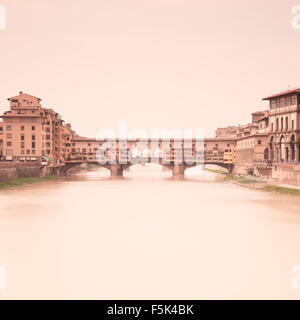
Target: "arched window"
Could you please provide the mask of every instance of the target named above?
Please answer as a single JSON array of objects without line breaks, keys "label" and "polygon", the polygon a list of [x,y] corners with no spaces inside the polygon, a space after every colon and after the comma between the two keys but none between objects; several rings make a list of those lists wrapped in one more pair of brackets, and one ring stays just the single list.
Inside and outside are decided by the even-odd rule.
[{"label": "arched window", "polygon": [[279,120],[277,117],[276,122],[276,131],[279,131]]},{"label": "arched window", "polygon": [[281,118],[281,131],[283,131],[284,127],[283,122],[284,124],[283,117],[281,117]]},{"label": "arched window", "polygon": [[274,123],[272,123],[271,126],[271,132],[274,132]]},{"label": "arched window", "polygon": [[290,142],[290,146],[291,160],[294,161],[295,159],[295,140],[296,140],[294,135],[292,135],[291,138]]},{"label": "arched window", "polygon": [[268,160],[269,158],[269,150],[267,147],[264,151],[264,160]]},{"label": "arched window", "polygon": [[289,128],[288,123],[288,117],[286,117],[286,126],[285,124],[286,128],[286,130],[287,132]]}]

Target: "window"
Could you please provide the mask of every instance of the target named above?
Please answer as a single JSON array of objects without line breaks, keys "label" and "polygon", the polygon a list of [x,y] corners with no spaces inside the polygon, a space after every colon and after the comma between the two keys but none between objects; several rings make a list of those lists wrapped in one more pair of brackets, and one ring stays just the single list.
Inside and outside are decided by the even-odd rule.
[{"label": "window", "polygon": [[35,135],[32,135],[32,140],[35,140]]},{"label": "window", "polygon": [[32,126],[32,131],[35,131],[35,126]]},{"label": "window", "polygon": [[274,123],[272,123],[271,126],[271,132],[275,131],[274,130]]},{"label": "window", "polygon": [[281,118],[281,131],[283,131],[283,118]]},{"label": "window", "polygon": [[11,135],[10,133],[6,135],[6,137],[7,139],[11,139],[12,137],[12,133]]},{"label": "window", "polygon": [[297,103],[297,96],[295,95],[294,94],[291,98],[291,105],[296,105]]},{"label": "window", "polygon": [[30,150],[27,149],[26,152],[27,156],[28,155],[30,154]]},{"label": "window", "polygon": [[280,107],[284,107],[286,102],[285,99],[286,98],[280,98]]},{"label": "window", "polygon": [[286,130],[287,132],[289,128],[288,127],[288,117],[286,117]]},{"label": "window", "polygon": [[292,120],[292,130],[294,130],[294,120]]},{"label": "window", "polygon": [[25,137],[24,138],[24,134],[21,135],[21,140],[24,141]]},{"label": "window", "polygon": [[24,155],[25,153],[25,151],[23,150],[21,150],[21,155]]},{"label": "window", "polygon": [[24,131],[24,126],[21,126],[21,131]]},{"label": "window", "polygon": [[32,142],[32,149],[36,148],[35,147],[35,142]]},{"label": "window", "polygon": [[275,109],[276,107],[276,100],[271,100],[271,109]]},{"label": "window", "polygon": [[262,141],[260,140],[258,140],[258,144],[261,145],[262,143]]},{"label": "window", "polygon": [[24,148],[24,142],[21,142],[21,148]]},{"label": "window", "polygon": [[11,126],[7,126],[6,129],[7,131],[11,131],[12,129],[12,127]]},{"label": "window", "polygon": [[279,131],[279,120],[277,117],[276,122],[276,131]]},{"label": "window", "polygon": [[32,150],[32,154],[35,155],[35,150]]},{"label": "window", "polygon": [[12,142],[11,141],[7,141],[7,147],[11,147],[12,146]]},{"label": "window", "polygon": [[13,155],[13,153],[12,149],[6,149],[6,155],[11,156]]}]

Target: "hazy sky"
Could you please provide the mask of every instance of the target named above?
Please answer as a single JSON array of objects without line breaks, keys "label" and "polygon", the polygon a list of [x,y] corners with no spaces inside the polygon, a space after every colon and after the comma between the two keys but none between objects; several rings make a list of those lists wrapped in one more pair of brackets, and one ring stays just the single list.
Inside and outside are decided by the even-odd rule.
[{"label": "hazy sky", "polygon": [[16,95],[20,90],[43,98],[43,106],[55,109],[67,121],[72,123],[74,129],[82,135],[94,136],[101,127],[116,128],[119,120],[127,120],[130,128],[204,128],[207,136],[212,136],[216,127],[250,122],[250,113],[266,107],[261,98],[291,86],[300,86],[300,31],[291,28],[292,6],[300,4],[300,0],[226,0],[212,1],[190,0],[0,0],[0,5],[6,6],[7,18],[7,29],[0,32],[0,112],[8,109],[7,97]]}]

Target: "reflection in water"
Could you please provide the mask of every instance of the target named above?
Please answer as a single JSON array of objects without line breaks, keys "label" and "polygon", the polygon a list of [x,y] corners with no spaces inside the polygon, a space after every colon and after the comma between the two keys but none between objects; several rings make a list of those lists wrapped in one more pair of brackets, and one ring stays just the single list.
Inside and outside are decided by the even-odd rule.
[{"label": "reflection in water", "polygon": [[291,290],[292,267],[300,264],[300,229],[299,198],[276,195],[248,189],[225,183],[222,176],[207,172],[197,175],[191,173],[182,180],[175,180],[169,171],[159,171],[155,168],[133,167],[120,179],[110,179],[108,171],[101,170],[69,176],[59,181],[54,181],[7,190],[0,193],[0,264],[7,269],[7,289],[0,292],[0,298],[50,298],[155,299],[248,298],[300,298],[300,291]]}]

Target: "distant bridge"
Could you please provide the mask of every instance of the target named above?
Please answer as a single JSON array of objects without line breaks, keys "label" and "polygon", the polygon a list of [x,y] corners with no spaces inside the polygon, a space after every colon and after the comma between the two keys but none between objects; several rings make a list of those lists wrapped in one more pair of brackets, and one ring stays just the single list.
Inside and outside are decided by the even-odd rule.
[{"label": "distant bridge", "polygon": [[183,141],[174,139],[169,140],[165,139],[151,140],[147,139],[125,140],[121,139],[111,140],[107,140],[100,144],[98,140],[93,140],[94,143],[98,142],[98,150],[92,157],[88,157],[86,153],[80,152],[73,154],[73,158],[65,162],[65,172],[74,167],[86,163],[94,164],[107,169],[111,171],[111,176],[122,176],[124,171],[130,167],[137,164],[156,163],[172,171],[174,176],[184,175],[185,170],[199,165],[212,164],[222,167],[232,172],[234,166],[233,161],[233,150],[236,142],[232,139],[217,139],[210,139],[200,140],[192,139]]}]

